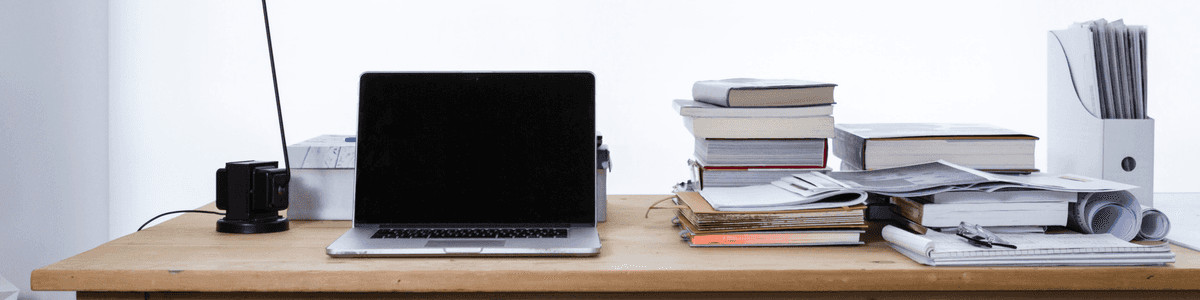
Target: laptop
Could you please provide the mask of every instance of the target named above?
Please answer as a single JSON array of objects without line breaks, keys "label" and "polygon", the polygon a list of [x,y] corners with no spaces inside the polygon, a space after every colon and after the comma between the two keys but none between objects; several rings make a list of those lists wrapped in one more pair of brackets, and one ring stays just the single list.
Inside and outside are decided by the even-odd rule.
[{"label": "laptop", "polygon": [[601,246],[596,228],[595,183],[596,164],[595,103],[595,78],[590,72],[540,72],[518,73],[494,72],[431,72],[381,73],[367,72],[360,76],[359,110],[353,228],[327,247],[327,254],[334,257],[427,256],[596,256]]}]

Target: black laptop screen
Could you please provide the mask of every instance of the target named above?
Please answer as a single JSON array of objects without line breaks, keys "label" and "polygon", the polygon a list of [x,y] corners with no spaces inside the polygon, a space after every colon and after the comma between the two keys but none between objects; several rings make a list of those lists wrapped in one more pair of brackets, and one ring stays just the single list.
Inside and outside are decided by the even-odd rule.
[{"label": "black laptop screen", "polygon": [[595,85],[591,73],[364,73],[360,79],[360,92],[355,200],[355,223],[594,223],[595,157]]}]

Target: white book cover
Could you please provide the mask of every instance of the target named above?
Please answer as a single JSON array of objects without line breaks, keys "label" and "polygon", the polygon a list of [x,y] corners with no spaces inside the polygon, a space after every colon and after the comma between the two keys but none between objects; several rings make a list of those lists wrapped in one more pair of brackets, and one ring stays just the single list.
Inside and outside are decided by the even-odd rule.
[{"label": "white book cover", "polygon": [[990,136],[999,137],[1004,136],[1037,139],[1033,136],[997,126],[985,124],[928,123],[880,123],[858,124],[844,124],[837,124],[837,128],[864,139],[932,137],[958,137],[962,136],[983,137]]},{"label": "white book cover", "polygon": [[699,101],[727,107],[762,107],[795,106],[832,103],[833,90],[836,84],[803,80],[783,79],[732,78],[730,79],[697,81],[693,86],[693,99]]},{"label": "white book cover", "polygon": [[723,107],[707,103],[690,100],[681,100],[673,100],[673,108],[679,115],[689,117],[739,117],[744,118],[765,117],[769,118],[773,117],[784,118],[826,116],[830,116],[833,111],[833,104],[793,107],[754,107],[756,108]]}]

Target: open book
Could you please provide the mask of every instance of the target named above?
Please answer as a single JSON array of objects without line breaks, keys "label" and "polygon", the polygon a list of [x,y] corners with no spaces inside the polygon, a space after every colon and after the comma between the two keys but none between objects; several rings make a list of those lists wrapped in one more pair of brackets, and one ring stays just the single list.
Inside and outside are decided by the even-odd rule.
[{"label": "open book", "polygon": [[817,173],[795,174],[794,177],[802,181],[817,180],[831,180],[853,189],[890,196],[903,197],[918,197],[953,191],[977,191],[990,192],[1012,190],[1039,190],[1069,192],[1105,192],[1126,190],[1136,188],[1132,185],[1075,175],[1061,174],[1034,173],[1027,175],[1008,175],[994,174],[980,171],[939,160],[935,162],[892,168],[867,171],[833,172],[827,175]]}]

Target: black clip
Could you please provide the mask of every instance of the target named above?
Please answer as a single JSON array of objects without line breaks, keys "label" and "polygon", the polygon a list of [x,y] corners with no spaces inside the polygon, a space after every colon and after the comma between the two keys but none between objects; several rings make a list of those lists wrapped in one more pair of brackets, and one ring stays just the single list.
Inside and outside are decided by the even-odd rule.
[{"label": "black clip", "polygon": [[1017,249],[1017,246],[1003,240],[995,234],[976,224],[972,224],[964,222],[960,222],[956,235],[964,238],[973,245],[988,248],[993,248],[993,246],[999,246],[1013,249]]}]

